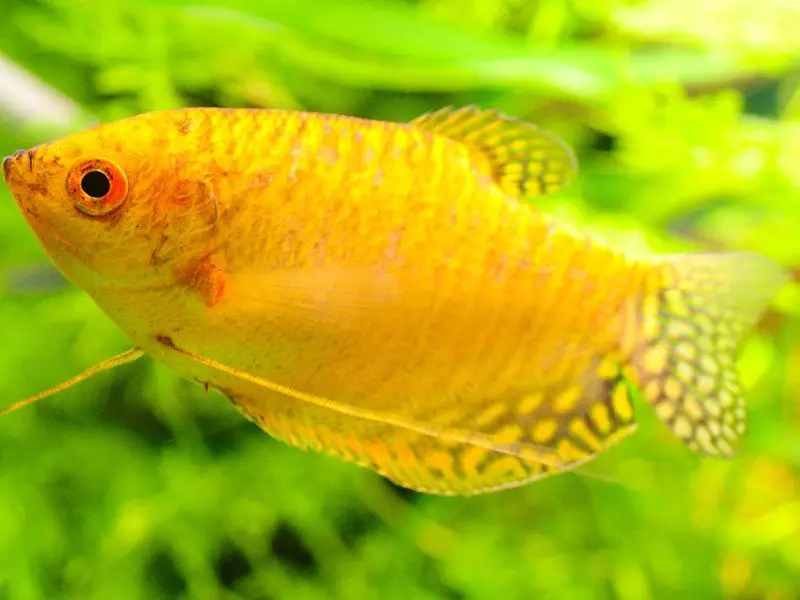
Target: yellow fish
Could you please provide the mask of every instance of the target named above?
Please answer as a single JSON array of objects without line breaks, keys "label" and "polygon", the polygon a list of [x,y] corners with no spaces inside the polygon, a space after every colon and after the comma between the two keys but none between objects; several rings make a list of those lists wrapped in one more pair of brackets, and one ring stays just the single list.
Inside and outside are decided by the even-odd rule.
[{"label": "yellow fish", "polygon": [[5,158],[2,169],[20,210],[59,270],[88,293],[133,342],[136,348],[88,371],[94,372],[149,354],[181,375],[222,391],[241,411],[274,437],[372,468],[402,486],[429,493],[473,494],[516,486],[578,466],[635,430],[630,386],[635,385],[677,437],[698,453],[731,457],[745,432],[745,406],[734,363],[736,348],[784,280],[783,270],[767,259],[747,253],[633,257],[577,234],[520,198],[552,194],[570,183],[577,171],[569,146],[540,128],[493,111],[470,107],[435,111],[406,124],[281,110],[193,109],[154,112],[104,125]]}]

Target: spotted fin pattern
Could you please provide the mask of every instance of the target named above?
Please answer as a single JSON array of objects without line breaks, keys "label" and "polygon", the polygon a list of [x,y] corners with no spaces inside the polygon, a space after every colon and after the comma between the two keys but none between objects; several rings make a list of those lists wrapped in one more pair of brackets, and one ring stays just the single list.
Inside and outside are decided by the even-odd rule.
[{"label": "spotted fin pattern", "polygon": [[445,108],[421,116],[412,121],[411,125],[448,137],[465,145],[475,154],[475,160],[495,181],[506,193],[521,197],[534,197],[555,193],[570,184],[577,174],[577,161],[570,147],[554,135],[526,122],[509,117],[496,110],[482,110],[474,106],[468,106],[459,109]]},{"label": "spotted fin pattern", "polygon": [[746,431],[746,410],[742,387],[735,366],[736,351],[741,337],[753,327],[770,298],[786,279],[780,267],[765,258],[745,253],[727,254],[682,255],[667,259],[653,274],[642,305],[641,340],[632,361],[639,379],[638,383],[643,396],[654,408],[660,419],[692,450],[711,456],[730,457],[734,455]]},{"label": "spotted fin pattern", "polygon": [[[469,404],[481,408],[476,412],[466,412],[455,407],[451,414],[430,415],[429,427],[456,427],[487,434],[501,451],[411,431],[390,424],[358,419],[279,397],[253,399],[229,396],[242,412],[272,436],[292,445],[329,454],[341,459],[371,468],[401,486],[422,492],[446,495],[474,495],[522,485],[581,465],[635,430],[634,415],[627,383],[618,373],[612,360],[597,362],[598,376],[584,389],[574,383],[557,389],[527,393],[510,392],[504,397]],[[544,464],[537,459],[536,447],[554,450],[560,464]]]}]

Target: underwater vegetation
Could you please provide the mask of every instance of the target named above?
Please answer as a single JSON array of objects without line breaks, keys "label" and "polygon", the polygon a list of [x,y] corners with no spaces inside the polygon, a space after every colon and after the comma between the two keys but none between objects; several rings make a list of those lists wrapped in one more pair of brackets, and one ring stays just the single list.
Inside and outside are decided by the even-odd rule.
[{"label": "underwater vegetation", "polygon": [[[370,471],[289,447],[263,434],[217,392],[208,393],[147,358],[98,377],[0,421],[0,598],[346,598],[746,598],[791,599],[800,595],[800,295],[794,283],[786,286],[741,349],[739,367],[746,390],[749,429],[739,454],[730,460],[701,457],[687,450],[642,402],[634,402],[639,430],[582,469],[511,490],[468,499],[425,496],[394,486]],[[403,121],[445,105],[495,108],[550,129],[574,148],[580,163],[579,179],[566,193],[536,200],[543,210],[633,252],[756,251],[778,262],[795,277],[800,259],[799,165],[800,133],[798,9],[778,0],[744,1],[479,0],[361,1],[276,0],[93,2],[0,0],[0,156],[94,124],[156,109],[207,106],[288,108]],[[0,387],[4,406],[57,383],[129,346],[129,342],[81,289],[58,276],[3,186],[0,190]]]}]

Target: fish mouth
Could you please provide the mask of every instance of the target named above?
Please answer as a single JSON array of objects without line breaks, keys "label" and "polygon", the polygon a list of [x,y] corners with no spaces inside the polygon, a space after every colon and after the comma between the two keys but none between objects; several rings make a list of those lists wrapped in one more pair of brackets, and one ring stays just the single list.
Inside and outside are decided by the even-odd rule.
[{"label": "fish mouth", "polygon": [[12,180],[18,179],[21,169],[27,164],[28,169],[32,167],[32,154],[30,150],[18,150],[10,156],[5,157],[2,162],[2,168],[5,180],[9,187],[13,189]]},{"label": "fish mouth", "polygon": [[11,171],[14,159],[12,156],[4,158],[2,162],[2,167],[4,175],[5,180],[8,181],[11,176]]},{"label": "fish mouth", "polygon": [[56,235],[55,229],[43,220],[34,200],[32,186],[29,182],[33,164],[33,154],[31,150],[19,150],[10,156],[4,158],[2,162],[3,175],[7,186],[11,192],[18,209],[21,214],[39,237],[44,245],[45,241],[41,234],[43,229],[47,230],[49,235]]},{"label": "fish mouth", "polygon": [[26,185],[25,181],[26,169],[29,175],[32,170],[33,158],[31,150],[19,150],[10,156],[3,158],[2,163],[3,176],[7,185],[19,208],[23,208],[23,201],[26,195],[25,191]]},{"label": "fish mouth", "polygon": [[30,170],[32,162],[29,151],[19,150],[12,155],[5,157],[2,161],[2,170],[6,185],[11,192],[18,208],[25,213],[25,216],[34,217],[34,211],[30,209],[29,191],[26,183],[24,171],[26,167]]}]

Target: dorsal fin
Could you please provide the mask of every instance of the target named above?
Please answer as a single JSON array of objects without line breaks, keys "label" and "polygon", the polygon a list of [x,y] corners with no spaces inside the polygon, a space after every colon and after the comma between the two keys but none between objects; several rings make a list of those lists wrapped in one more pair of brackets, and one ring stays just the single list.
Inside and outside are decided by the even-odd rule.
[{"label": "dorsal fin", "polygon": [[570,184],[577,174],[577,161],[570,147],[554,135],[530,123],[513,118],[493,109],[485,110],[471,105],[457,109],[448,107],[422,115],[411,121],[411,125],[442,135],[466,145],[474,154],[479,167],[486,171],[504,192],[519,197],[534,197],[555,193]]}]

